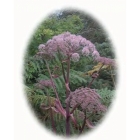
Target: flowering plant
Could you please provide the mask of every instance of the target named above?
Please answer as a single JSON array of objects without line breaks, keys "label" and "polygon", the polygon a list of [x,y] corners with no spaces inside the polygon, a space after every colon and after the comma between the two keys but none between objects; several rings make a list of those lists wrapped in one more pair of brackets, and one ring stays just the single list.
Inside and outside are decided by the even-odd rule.
[{"label": "flowering plant", "polygon": [[[45,61],[47,69],[50,79],[44,80],[39,80],[36,86],[41,89],[46,88],[52,88],[56,98],[55,97],[54,106],[52,106],[50,102],[49,106],[48,106],[44,104],[40,106],[44,110],[50,110],[51,122],[53,131],[56,132],[56,124],[54,120],[53,112],[60,114],[65,118],[66,134],[68,136],[71,134],[70,125],[72,122],[77,129],[78,127],[79,133],[83,133],[85,127],[91,128],[95,128],[92,122],[89,118],[92,114],[100,112],[104,112],[108,109],[100,102],[101,97],[98,94],[96,90],[90,88],[93,83],[94,79],[96,79],[99,75],[99,73],[101,69],[104,65],[108,65],[115,66],[115,64],[114,60],[109,58],[103,57],[101,57],[94,44],[80,35],[76,35],[69,33],[71,32],[66,32],[55,36],[44,44],[40,44],[38,48],[38,50],[37,57],[42,59]],[[91,56],[93,57],[93,61],[96,61],[102,63],[101,67],[99,69],[96,73],[92,73],[91,76],[92,79],[87,86],[86,84],[85,87],[78,87],[76,90],[72,91],[70,87],[70,72],[71,62],[77,63],[80,59],[80,57],[89,57],[87,56]],[[65,108],[59,98],[61,93],[58,93],[54,80],[57,76],[53,74],[53,73],[49,65],[50,61],[57,58],[60,61],[61,65],[61,71],[63,76],[65,91],[65,103],[66,105]],[[74,113],[77,109],[80,110],[79,117],[75,117]],[[78,119],[82,119],[82,125],[78,125]]]}]

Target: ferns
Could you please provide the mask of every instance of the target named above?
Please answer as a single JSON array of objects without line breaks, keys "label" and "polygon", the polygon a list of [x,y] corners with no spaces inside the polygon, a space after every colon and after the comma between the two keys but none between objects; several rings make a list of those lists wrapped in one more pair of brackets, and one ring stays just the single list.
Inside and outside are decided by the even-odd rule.
[{"label": "ferns", "polygon": [[59,94],[60,93],[64,93],[65,92],[65,88],[64,84],[65,86],[63,76],[62,75],[57,78],[53,79],[53,80],[55,83],[56,88]]},{"label": "ferns", "polygon": [[51,106],[55,106],[54,105],[55,98],[46,96],[47,95],[35,95],[31,96],[28,96],[29,99],[31,104],[35,106],[33,107],[35,107],[39,106],[39,108],[41,104],[44,103],[45,105],[49,105],[48,100],[50,100],[50,102]]},{"label": "ferns", "polygon": [[24,70],[24,74],[23,72],[24,76],[24,80],[26,84],[33,84],[33,81],[34,83],[39,74],[43,72],[44,71],[45,71],[44,63],[43,60],[37,60],[33,57],[29,57],[27,56],[25,57],[25,61],[24,68],[25,66]]},{"label": "ferns", "polygon": [[106,88],[98,90],[97,91],[102,98],[101,97],[102,102],[105,106],[109,107],[111,103],[114,96],[114,92],[116,91],[107,90],[109,89]]},{"label": "ferns", "polygon": [[77,71],[70,69],[70,86],[71,90],[75,90],[77,87],[81,87],[82,86],[87,85],[87,80],[82,76],[83,74],[83,72]]}]

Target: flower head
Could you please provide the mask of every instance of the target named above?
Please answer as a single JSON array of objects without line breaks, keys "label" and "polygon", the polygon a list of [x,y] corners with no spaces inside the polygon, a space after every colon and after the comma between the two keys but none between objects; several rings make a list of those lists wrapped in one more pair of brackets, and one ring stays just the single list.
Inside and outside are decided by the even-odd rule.
[{"label": "flower head", "polygon": [[99,58],[100,55],[98,51],[96,49],[94,52],[93,50],[92,56],[96,58],[95,59]]},{"label": "flower head", "polygon": [[115,61],[112,59],[104,57],[98,57],[96,61],[103,63],[101,64],[108,65],[115,66]]},{"label": "flower head", "polygon": [[82,54],[85,56],[87,56],[91,53],[90,52],[88,47],[84,47],[82,50]]},{"label": "flower head", "polygon": [[38,48],[40,51],[45,49],[45,45],[44,44],[40,44],[38,47]]},{"label": "flower head", "polygon": [[81,87],[83,88],[79,88],[75,90],[76,91],[70,93],[69,97],[66,99],[66,103],[68,103],[69,101],[71,108],[72,106],[72,108],[78,104],[79,104],[82,109],[83,110],[87,110],[89,112],[93,112],[95,111],[102,112],[106,111],[106,107],[105,106],[101,104],[100,100],[101,98],[96,92],[94,89],[87,88],[87,87],[85,88]]},{"label": "flower head", "polygon": [[71,60],[75,62],[78,62],[80,58],[79,54],[77,53],[73,53],[71,57]]},{"label": "flower head", "polygon": [[58,35],[53,37],[53,38],[48,40],[44,46],[44,44],[40,44],[39,47],[39,53],[38,53],[41,57],[41,54],[44,58],[44,55],[51,56],[51,57],[55,56],[55,52],[56,54],[58,51],[62,54],[61,55],[68,57],[66,56],[71,56],[71,60],[74,61],[79,61],[80,55],[83,54],[84,56],[88,56],[91,52],[91,54],[94,52],[95,48],[94,44],[88,40],[83,37],[79,35],[75,35],[70,33],[71,32],[65,32],[63,33]]},{"label": "flower head", "polygon": [[96,51],[96,48],[94,44],[90,43],[88,46],[88,47],[90,51],[90,52],[94,52],[95,49]]}]

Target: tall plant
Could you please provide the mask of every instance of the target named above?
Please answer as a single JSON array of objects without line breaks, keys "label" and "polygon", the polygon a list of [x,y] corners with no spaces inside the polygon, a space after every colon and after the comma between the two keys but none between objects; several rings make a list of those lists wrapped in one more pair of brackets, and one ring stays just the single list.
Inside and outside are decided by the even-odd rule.
[{"label": "tall plant", "polygon": [[[42,80],[38,81],[38,87],[43,88],[48,87],[46,88],[51,87],[56,97],[54,106],[51,106],[51,102],[48,107],[44,105],[43,108],[47,109],[49,108],[50,109],[50,113],[52,128],[55,133],[56,130],[56,126],[54,120],[53,111],[62,115],[65,119],[66,125],[65,124],[66,130],[66,136],[70,136],[71,130],[70,131],[71,120],[75,127],[79,128],[79,133],[82,133],[86,125],[90,128],[93,128],[93,125],[91,121],[89,121],[90,116],[96,112],[105,112],[107,108],[103,105],[102,105],[100,100],[101,98],[98,94],[95,89],[90,88],[93,83],[94,79],[98,78],[99,72],[104,65],[108,65],[108,64],[113,66],[115,65],[114,60],[105,57],[101,57],[94,44],[85,38],[79,35],[75,35],[70,33],[71,32],[66,32],[55,36],[44,44],[40,44],[38,48],[39,50],[37,54],[37,57],[45,60],[47,70],[49,74],[50,79],[48,80]],[[83,56],[88,57],[90,54],[93,58],[93,61],[101,62],[102,64],[99,70],[95,73],[91,74],[92,79],[86,87],[78,87],[75,91],[71,91],[70,86],[70,73],[71,61],[78,62],[80,58],[80,56]],[[61,102],[59,97],[62,96],[58,92],[55,85],[54,79],[56,78],[51,69],[49,63],[54,59],[59,59],[59,60],[61,64],[61,70],[63,77],[65,89],[65,94],[66,92],[65,99],[66,107],[64,108]],[[81,116],[83,121],[81,126],[78,126],[78,120],[79,118],[74,117],[74,112],[76,109],[80,109],[82,111]]]}]

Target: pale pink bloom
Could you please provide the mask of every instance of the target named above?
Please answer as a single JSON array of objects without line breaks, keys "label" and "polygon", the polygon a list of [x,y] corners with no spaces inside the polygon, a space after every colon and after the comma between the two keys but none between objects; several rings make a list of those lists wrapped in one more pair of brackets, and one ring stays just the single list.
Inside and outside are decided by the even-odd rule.
[{"label": "pale pink bloom", "polygon": [[86,42],[86,45],[88,45],[92,43],[88,40],[86,40],[85,44]]},{"label": "pale pink bloom", "polygon": [[88,43],[85,42],[88,41],[84,38],[82,38],[80,42],[82,46],[83,44],[84,46]]},{"label": "pale pink bloom", "polygon": [[88,47],[91,53],[92,52],[95,50],[96,50],[95,47],[95,45],[91,43],[88,45]]},{"label": "pale pink bloom", "polygon": [[93,57],[98,58],[100,55],[98,51],[96,50],[94,51],[93,51],[92,55]]},{"label": "pale pink bloom", "polygon": [[113,59],[108,58],[104,57],[99,57],[96,61],[103,63],[101,64],[108,65],[115,66],[115,60]]},{"label": "pale pink bloom", "polygon": [[[87,56],[91,53],[92,55],[92,53],[97,56],[97,54],[99,54],[95,48],[95,46],[88,40],[87,40],[83,37],[79,35],[77,36],[69,32],[65,32],[63,33],[58,35],[53,37],[53,38],[48,40],[45,45],[41,44],[39,48],[40,55],[41,57],[41,53],[44,58],[45,53],[48,57],[51,56],[55,56],[55,55],[58,51],[62,54],[60,55],[66,56],[64,57],[70,56],[72,57],[71,60],[77,62],[75,61],[79,61],[80,56],[78,56],[82,54],[86,56]],[[93,53],[95,53],[94,50],[96,50],[96,54]]]},{"label": "pale pink bloom", "polygon": [[[81,107],[83,110],[86,110],[87,109],[88,103],[83,101],[83,103],[81,104]],[[80,103],[81,103],[81,102]]]},{"label": "pale pink bloom", "polygon": [[64,37],[67,37],[71,35],[71,33],[67,31],[67,32],[64,33]]},{"label": "pale pink bloom", "polygon": [[52,43],[52,40],[50,39],[45,43],[47,44]]},{"label": "pale pink bloom", "polygon": [[78,104],[79,104],[79,105],[83,110],[87,110],[88,112],[92,112],[96,111],[98,112],[102,112],[106,111],[106,107],[103,105],[102,105],[100,100],[101,98],[96,92],[94,89],[92,89],[85,87],[86,88],[81,87],[70,93],[69,97],[66,99],[66,103],[70,102],[70,105],[72,108]]},{"label": "pale pink bloom", "polygon": [[53,36],[52,40],[56,40],[57,38],[57,36]]},{"label": "pale pink bloom", "polygon": [[75,62],[78,62],[80,58],[79,54],[77,53],[73,53],[71,57],[71,60]]},{"label": "pale pink bloom", "polygon": [[45,49],[45,45],[44,44],[40,44],[38,47],[38,48],[40,51]]},{"label": "pale pink bloom", "polygon": [[87,46],[82,49],[82,53],[84,56],[88,56],[90,53],[89,48]]}]

